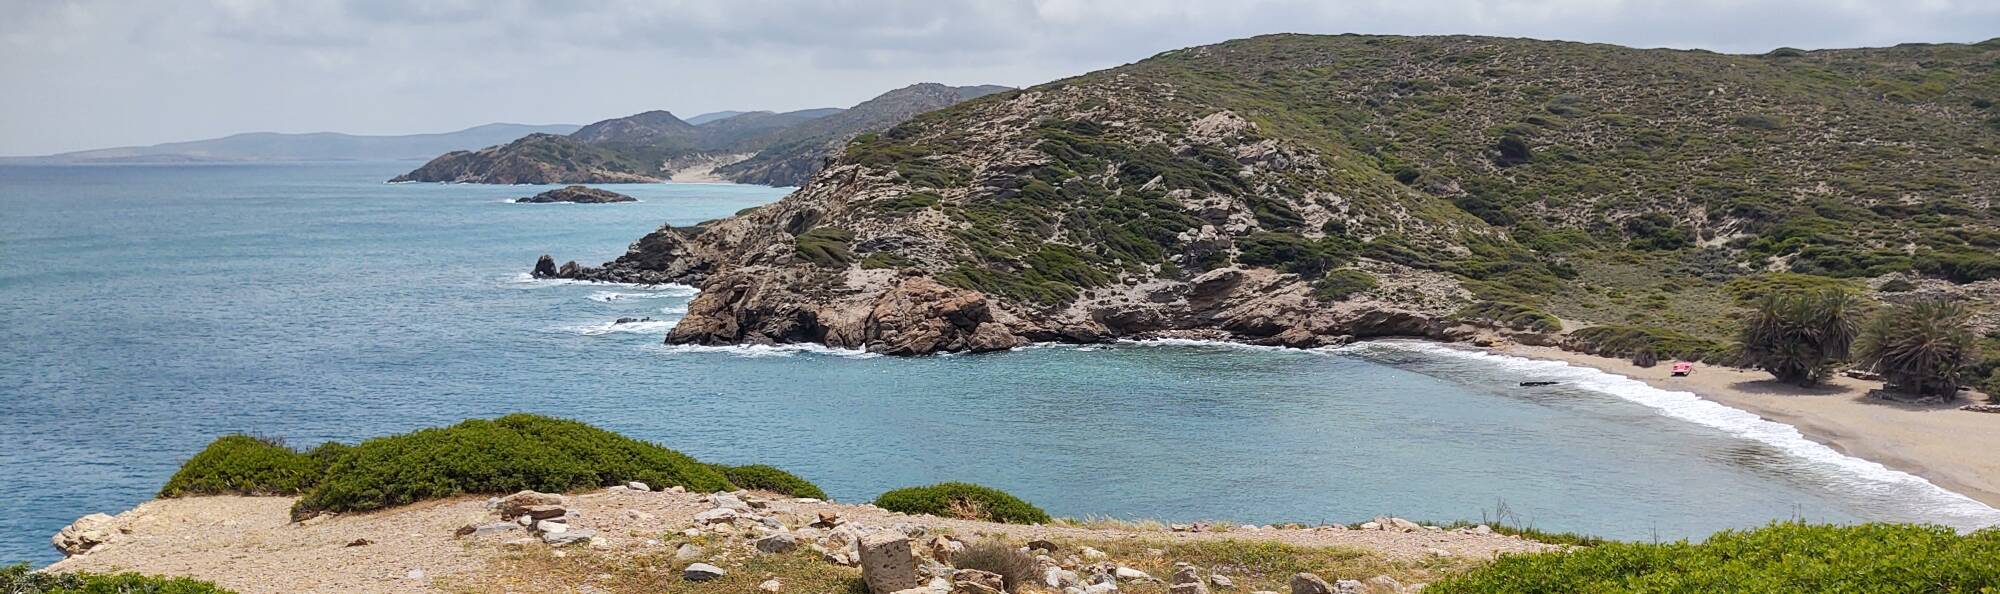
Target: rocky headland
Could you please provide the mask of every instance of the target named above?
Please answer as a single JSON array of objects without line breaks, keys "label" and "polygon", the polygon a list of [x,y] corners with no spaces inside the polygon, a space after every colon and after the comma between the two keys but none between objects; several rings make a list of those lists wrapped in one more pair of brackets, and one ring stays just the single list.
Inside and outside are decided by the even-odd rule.
[{"label": "rocky headland", "polygon": [[533,196],[516,199],[514,203],[607,203],[634,202],[638,200],[628,195],[580,185],[572,185],[539,193]]}]

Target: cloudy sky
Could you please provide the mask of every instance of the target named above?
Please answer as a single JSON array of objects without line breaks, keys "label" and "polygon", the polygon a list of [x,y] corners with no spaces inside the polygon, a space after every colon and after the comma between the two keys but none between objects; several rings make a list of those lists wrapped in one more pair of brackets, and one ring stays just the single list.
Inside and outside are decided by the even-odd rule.
[{"label": "cloudy sky", "polygon": [[212,137],[243,131],[402,133],[446,131],[489,122],[580,123],[663,107],[683,116],[723,109],[786,109],[849,105],[891,88],[922,81],[1021,86],[1141,59],[1164,50],[1271,32],[1423,34],[1472,33],[1756,53],[1780,46],[1812,48],[1892,45],[1901,42],[1970,42],[2000,36],[2000,0],[491,0],[0,0],[0,155],[19,155]]}]

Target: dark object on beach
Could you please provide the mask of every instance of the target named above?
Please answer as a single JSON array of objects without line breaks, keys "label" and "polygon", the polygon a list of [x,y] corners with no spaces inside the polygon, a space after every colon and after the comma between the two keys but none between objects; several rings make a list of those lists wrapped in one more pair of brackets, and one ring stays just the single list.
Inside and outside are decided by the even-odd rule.
[{"label": "dark object on beach", "polygon": [[1525,381],[1519,383],[1520,386],[1525,387],[1533,387],[1555,385],[1561,383],[1557,381]]}]

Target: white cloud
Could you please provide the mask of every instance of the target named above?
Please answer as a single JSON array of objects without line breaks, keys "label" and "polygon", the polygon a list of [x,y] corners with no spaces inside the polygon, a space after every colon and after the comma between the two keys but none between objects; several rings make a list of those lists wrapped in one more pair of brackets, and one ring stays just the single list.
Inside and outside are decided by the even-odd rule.
[{"label": "white cloud", "polygon": [[0,0],[0,75],[12,92],[0,94],[0,154],[21,154],[188,139],[251,130],[381,132],[438,131],[493,121],[581,123],[657,107],[687,114],[720,109],[782,109],[851,104],[882,91],[918,81],[1026,85],[1136,60],[1170,49],[1270,32],[1424,34],[1469,33],[1749,52],[1778,47],[1853,47],[1916,41],[1977,41],[2000,32],[2000,2],[1981,0],[824,0],[225,0],[167,2],[96,0]]}]

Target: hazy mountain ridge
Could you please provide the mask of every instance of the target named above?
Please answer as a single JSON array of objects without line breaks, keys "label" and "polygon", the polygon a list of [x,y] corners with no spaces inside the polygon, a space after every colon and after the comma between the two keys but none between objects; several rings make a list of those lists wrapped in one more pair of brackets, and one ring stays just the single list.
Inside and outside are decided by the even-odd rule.
[{"label": "hazy mountain ridge", "polygon": [[307,133],[251,132],[218,138],[140,146],[85,150],[35,157],[0,157],[0,162],[47,164],[265,161],[359,160],[404,160],[427,159],[440,152],[488,146],[539,133],[566,134],[576,131],[580,126],[564,124],[534,125],[493,123],[451,132],[407,135],[359,135],[329,132]]},{"label": "hazy mountain ridge", "polygon": [[577,273],[580,278],[699,284],[704,288],[667,340],[678,343],[813,342],[902,354],[1004,348],[1027,341],[1087,342],[1121,337],[1191,336],[1310,347],[1378,334],[1463,339],[1492,328],[1559,341],[1564,320],[1625,328],[1651,343],[1694,353],[1725,352],[1731,313],[1768,286],[1835,284],[1870,289],[1889,277],[1926,276],[1982,286],[1999,277],[2000,111],[2000,41],[1746,56],[1499,38],[1274,35],[1163,53],[1145,61],[929,112],[882,134],[857,138],[838,160],[784,200],[737,217],[649,234],[618,260]]},{"label": "hazy mountain ridge", "polygon": [[[865,132],[883,130],[916,114],[957,103],[1004,87],[956,87],[927,83],[889,92],[849,109],[822,108],[780,113],[764,111],[703,114],[701,125],[690,124],[665,111],[653,111],[591,124],[566,137],[527,139],[477,150],[451,152],[393,180],[472,183],[581,183],[663,181],[677,174],[673,167],[694,163],[724,179],[771,185],[794,185],[803,181],[848,139]],[[748,154],[754,162],[740,166],[730,164]]]}]

